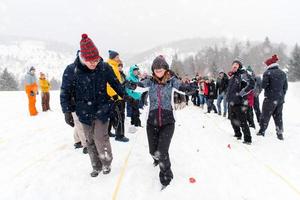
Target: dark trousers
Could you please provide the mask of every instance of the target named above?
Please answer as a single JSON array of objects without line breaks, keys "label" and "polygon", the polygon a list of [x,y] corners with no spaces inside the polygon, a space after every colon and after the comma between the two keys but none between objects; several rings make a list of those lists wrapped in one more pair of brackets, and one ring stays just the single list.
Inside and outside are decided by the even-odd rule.
[{"label": "dark trousers", "polygon": [[50,103],[50,93],[48,92],[43,92],[41,93],[42,103],[42,109],[43,111],[47,111],[50,110],[49,101]]},{"label": "dark trousers", "polygon": [[160,181],[162,185],[168,185],[173,178],[173,174],[171,170],[171,165],[168,152],[172,137],[174,132],[175,126],[174,124],[169,124],[159,127],[148,124],[147,125],[147,134],[149,147],[149,151],[152,156],[154,159],[159,161],[160,172],[159,175]]},{"label": "dark trousers", "polygon": [[214,104],[214,99],[208,99],[207,101],[208,111],[206,112],[210,113],[212,109],[216,114],[217,112],[217,110],[215,105]]},{"label": "dark trousers", "polygon": [[260,122],[261,114],[260,105],[259,100],[259,96],[255,97],[254,98],[254,109],[256,116],[258,124]]},{"label": "dark trousers", "polygon": [[133,125],[137,127],[141,127],[140,115],[139,108],[139,101],[137,100],[136,99],[132,105],[131,103],[131,109],[132,107],[131,114],[131,125]]},{"label": "dark trousers", "polygon": [[251,127],[255,128],[254,117],[253,111],[253,107],[248,107],[247,114],[247,120],[249,124],[249,127]]},{"label": "dark trousers", "polygon": [[111,132],[111,128],[114,127],[116,136],[116,138],[120,138],[124,137],[124,133],[125,127],[124,128],[125,114],[125,101],[121,100],[119,100],[114,103],[113,113],[112,118],[111,116],[109,123],[108,130],[109,134]]},{"label": "dark trousers", "polygon": [[241,128],[244,135],[244,141],[247,142],[252,142],[251,134],[249,128],[247,121],[247,112],[248,108],[247,106],[233,105],[235,106],[230,106],[230,116],[231,124],[234,130],[235,136],[236,137],[241,137],[242,135],[240,129]]},{"label": "dark trousers", "polygon": [[200,106],[200,102],[199,93],[198,91],[196,92],[192,95],[192,100],[194,105],[199,106]]},{"label": "dark trousers", "polygon": [[276,126],[276,130],[277,134],[282,134],[283,130],[282,112],[283,108],[283,102],[273,101],[275,100],[269,100],[266,98],[265,97],[262,108],[262,112],[260,120],[260,133],[264,133],[266,130],[268,126],[271,116],[273,117]]}]

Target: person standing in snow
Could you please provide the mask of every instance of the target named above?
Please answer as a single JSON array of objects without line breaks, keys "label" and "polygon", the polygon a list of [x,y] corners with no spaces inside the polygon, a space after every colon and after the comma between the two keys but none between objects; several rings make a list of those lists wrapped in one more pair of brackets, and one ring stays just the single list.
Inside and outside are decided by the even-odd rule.
[{"label": "person standing in snow", "polygon": [[[141,127],[140,115],[139,108],[139,103],[141,99],[143,93],[137,92],[128,88],[126,88],[126,92],[129,96],[133,98],[134,100],[132,104],[127,104],[127,110],[129,110],[129,112],[128,112],[131,118],[131,127],[129,128],[129,132],[133,133],[136,131],[137,127]],[[138,83],[139,81],[139,76],[138,78],[139,71],[139,67],[136,65],[132,65],[130,68],[128,75],[126,78],[126,80],[132,83]]]},{"label": "person standing in snow", "polygon": [[173,73],[169,70],[169,66],[164,57],[163,56],[159,56],[154,59],[151,68],[153,73],[152,77],[144,80],[138,83],[138,86],[143,87],[149,88],[149,96],[150,104],[149,113],[147,121],[147,128],[146,126],[150,154],[154,160],[154,166],[159,165],[160,169],[159,177],[162,185],[162,189],[168,185],[169,185],[173,177],[169,155],[169,149],[172,137],[174,132],[175,126],[175,120],[172,105],[172,94],[174,88],[178,90],[184,91],[184,92],[191,89],[191,87],[182,83],[181,81],[174,76],[172,76]]},{"label": "person standing in snow", "polygon": [[[124,102],[120,96],[118,96],[114,89],[111,87],[109,83],[107,85],[107,92],[110,97],[114,101],[112,118],[110,119],[108,132],[110,136],[111,137],[115,136],[115,140],[118,141],[123,142],[127,142],[130,140],[125,136],[124,125],[124,121],[125,115],[124,117],[120,116],[120,119],[115,120],[115,116],[120,115],[123,111],[124,113],[125,105],[123,105]],[[109,50],[109,58],[107,62],[111,67],[115,75],[120,83],[122,83],[122,78],[121,74],[119,70],[119,64],[121,64],[121,59],[120,61],[119,53],[115,51]],[[111,133],[111,128],[114,122],[117,126],[114,134]]]},{"label": "person standing in snow", "polygon": [[[80,42],[80,54],[72,64],[68,65],[64,72],[63,77],[60,96],[60,101],[63,112],[65,116],[65,120],[68,125],[74,127],[74,120],[71,113],[75,110],[80,122],[82,123],[84,133],[86,137],[88,150],[93,170],[90,175],[95,178],[99,173],[102,169],[104,174],[110,173],[111,167],[111,163],[113,158],[108,133],[108,126],[112,104],[113,104],[107,92],[106,88],[108,82],[120,97],[124,97],[124,92],[120,83],[114,73],[110,65],[104,62],[100,56],[97,48],[87,34],[82,34],[82,38]],[[72,100],[75,104],[75,108],[72,102]]]},{"label": "person standing in snow", "polygon": [[251,134],[249,128],[247,121],[247,117],[248,103],[247,99],[248,93],[254,89],[254,81],[250,75],[242,68],[242,64],[240,60],[237,59],[233,61],[231,70],[232,76],[229,80],[228,88],[227,93],[227,99],[229,106],[231,124],[234,130],[234,135],[237,139],[241,139],[242,135],[240,129],[242,129],[244,135],[244,139],[243,143],[247,144],[251,144],[252,142]]},{"label": "person standing in snow", "polygon": [[32,66],[29,70],[29,71],[25,76],[25,91],[28,97],[29,105],[29,110],[30,116],[35,116],[39,113],[38,112],[36,108],[36,95],[38,95],[38,88],[37,79],[35,73],[35,68]]},{"label": "person standing in snow", "polygon": [[224,71],[220,71],[218,76],[216,85],[217,97],[217,102],[218,114],[221,115],[222,115],[221,104],[223,100],[223,115],[225,118],[227,114],[227,110],[228,104],[226,99],[226,95],[228,84],[228,77]]},{"label": "person standing in snow", "polygon": [[[247,115],[247,119],[249,126],[250,127],[255,129],[254,117],[253,110],[254,105],[255,87],[254,90],[250,91],[247,97],[248,101],[248,108]],[[252,66],[248,66],[246,69],[247,72],[253,79],[255,82],[255,76],[253,71],[251,67]]]},{"label": "person standing in snow", "polygon": [[39,83],[39,84],[41,91],[42,108],[43,112],[45,112],[49,110],[50,110],[49,101],[50,103],[50,95],[49,91],[51,87],[50,83],[49,82],[46,78],[45,74],[41,72],[40,74]]},{"label": "person standing in snow", "polygon": [[210,113],[212,109],[216,114],[217,112],[217,111],[216,107],[214,103],[214,101],[217,97],[216,86],[213,79],[211,79],[213,78],[209,79],[207,83],[208,83],[208,88],[207,105],[207,113]]},{"label": "person standing in snow", "polygon": [[256,76],[254,73],[255,78],[255,82],[254,95],[254,109],[256,116],[258,124],[260,121],[261,114],[260,105],[259,96],[262,90],[262,81],[260,76]]},{"label": "person standing in snow", "polygon": [[205,87],[206,84],[204,78],[201,77],[199,83],[199,100],[200,108],[204,109],[202,108],[204,108],[204,104],[208,103],[207,102],[207,99],[205,95],[205,91],[206,87],[205,89],[206,85]]},{"label": "person standing in snow", "polygon": [[277,63],[278,59],[277,55],[273,55],[273,56],[265,61],[267,68],[263,75],[262,86],[264,90],[264,94],[265,98],[262,107],[262,112],[260,122],[260,129],[257,135],[264,136],[271,116],[273,117],[276,127],[276,132],[278,140],[283,140],[283,128],[282,113],[285,96],[288,88],[287,78],[285,73],[279,68],[279,64]]}]

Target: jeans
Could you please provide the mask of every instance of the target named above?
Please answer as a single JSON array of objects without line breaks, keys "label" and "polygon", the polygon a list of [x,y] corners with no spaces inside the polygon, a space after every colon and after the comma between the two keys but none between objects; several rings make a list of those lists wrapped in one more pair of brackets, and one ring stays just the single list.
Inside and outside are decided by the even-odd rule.
[{"label": "jeans", "polygon": [[228,105],[226,98],[226,95],[223,91],[222,93],[218,95],[217,102],[217,106],[219,115],[221,112],[222,114],[221,107],[221,103],[223,99],[223,109],[224,113],[227,113]]},{"label": "jeans", "polygon": [[199,99],[200,105],[204,105],[207,101],[207,100],[204,94],[199,94]]}]

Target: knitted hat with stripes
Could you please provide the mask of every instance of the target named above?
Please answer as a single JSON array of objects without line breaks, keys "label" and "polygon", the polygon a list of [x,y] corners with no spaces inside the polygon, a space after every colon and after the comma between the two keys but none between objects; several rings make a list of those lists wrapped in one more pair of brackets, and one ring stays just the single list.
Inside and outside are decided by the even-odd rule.
[{"label": "knitted hat with stripes", "polygon": [[101,58],[98,51],[97,47],[94,45],[93,41],[89,38],[87,34],[82,34],[82,38],[80,42],[80,49],[81,57],[86,61],[91,61],[96,60]]}]

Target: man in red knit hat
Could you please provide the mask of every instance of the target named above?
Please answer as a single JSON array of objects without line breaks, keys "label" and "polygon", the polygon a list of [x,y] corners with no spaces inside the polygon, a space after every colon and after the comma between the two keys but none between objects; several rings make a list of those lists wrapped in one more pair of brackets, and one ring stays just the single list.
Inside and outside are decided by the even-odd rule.
[{"label": "man in red knit hat", "polygon": [[283,140],[283,128],[282,113],[284,100],[286,92],[288,88],[287,78],[285,73],[280,69],[278,63],[277,64],[278,59],[277,55],[273,55],[273,56],[265,61],[267,69],[263,75],[262,86],[264,90],[264,96],[265,96],[262,108],[262,112],[260,122],[260,129],[257,135],[264,136],[270,120],[271,116],[273,117],[276,127],[277,138],[280,140]]},{"label": "man in red knit hat", "polygon": [[108,174],[111,168],[110,168],[113,157],[112,156],[111,146],[108,133],[108,125],[111,111],[112,103],[107,93],[106,88],[108,82],[120,97],[124,98],[124,92],[120,83],[109,65],[102,60],[96,47],[91,39],[84,33],[80,42],[80,54],[72,64],[68,66],[64,71],[60,97],[61,105],[67,125],[74,126],[74,120],[71,113],[75,111],[82,125],[87,142],[87,147],[93,169],[91,176],[95,178],[99,173],[102,169],[103,174]]}]

